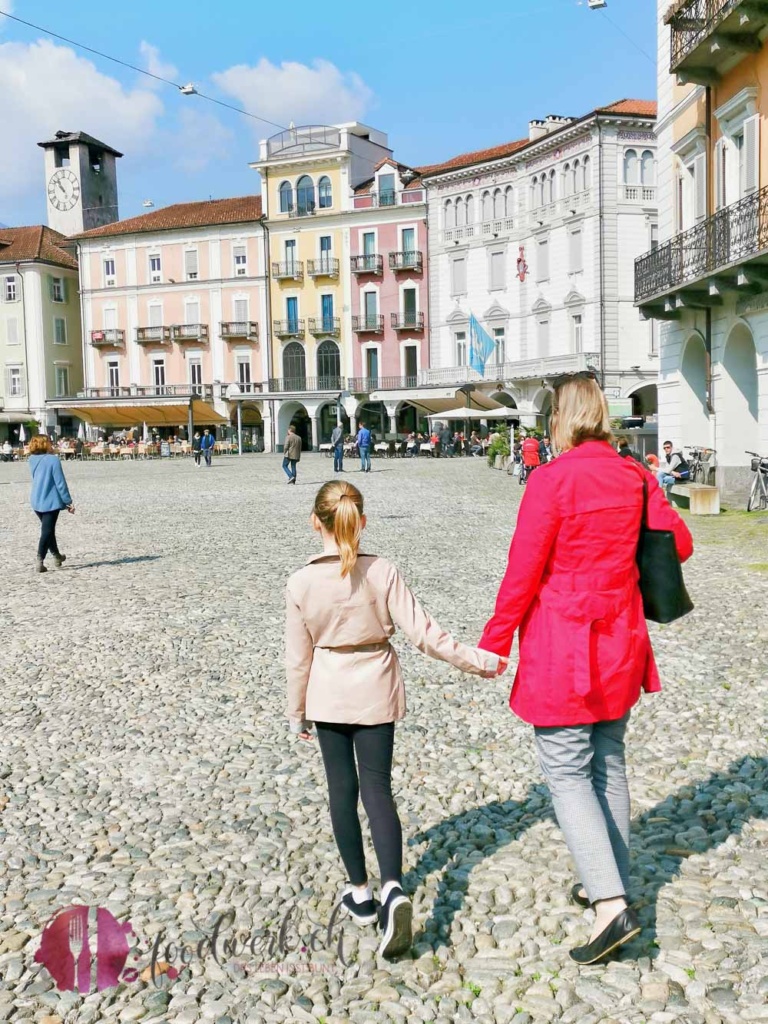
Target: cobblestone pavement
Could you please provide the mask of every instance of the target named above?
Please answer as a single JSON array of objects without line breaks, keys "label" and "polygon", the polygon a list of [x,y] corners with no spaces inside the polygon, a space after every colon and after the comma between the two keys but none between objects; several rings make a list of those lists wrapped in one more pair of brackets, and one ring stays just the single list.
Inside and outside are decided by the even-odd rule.
[{"label": "cobblestone pavement", "polygon": [[[567,1023],[768,1021],[768,757],[766,753],[768,517],[736,513],[692,522],[699,548],[686,573],[697,610],[682,622],[653,630],[665,691],[642,701],[633,716],[629,739],[634,810],[633,891],[645,928],[616,962],[578,971],[566,950],[587,938],[591,917],[566,901],[573,872],[533,756],[531,732],[506,709],[510,680],[478,681],[403,649],[410,713],[398,731],[395,780],[407,843],[407,884],[414,897],[418,933],[411,957],[391,965],[376,959],[376,933],[345,924],[326,950],[322,931],[310,951],[267,948],[291,906],[284,947],[329,919],[344,876],[330,833],[319,752],[289,738],[283,717],[283,592],[286,575],[316,549],[307,521],[316,486],[330,475],[328,459],[305,456],[296,487],[286,487],[277,456],[216,459],[210,471],[186,461],[68,465],[66,470],[79,511],[59,528],[67,566],[43,576],[32,574],[37,523],[28,507],[28,468],[0,465],[0,538],[3,542],[1,671],[4,683],[0,762],[0,1019],[10,1021],[265,1021],[563,1022]],[[495,596],[521,491],[517,482],[476,460],[375,462],[371,475],[348,474],[365,491],[371,523],[364,548],[392,556],[435,618],[469,642],[477,639]],[[102,906],[133,925],[141,971],[159,939],[159,959],[182,967],[179,977],[132,981],[89,995],[58,991],[34,960],[44,925],[54,912],[73,903]],[[230,907],[238,930],[258,937],[239,955],[196,947]],[[187,968],[164,946],[172,940],[195,948]]]}]

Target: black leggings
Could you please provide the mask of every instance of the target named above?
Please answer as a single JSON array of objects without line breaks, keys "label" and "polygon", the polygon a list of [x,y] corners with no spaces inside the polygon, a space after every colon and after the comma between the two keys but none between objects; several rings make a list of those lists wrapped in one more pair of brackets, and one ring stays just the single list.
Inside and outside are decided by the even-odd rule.
[{"label": "black leggings", "polygon": [[360,794],[368,817],[382,885],[389,881],[400,882],[402,871],[402,829],[392,794],[391,778],[395,722],[371,726],[324,723],[317,722],[316,727],[328,782],[331,818],[334,835],[350,881],[353,885],[362,886],[367,880],[362,834],[357,808]]},{"label": "black leggings", "polygon": [[41,522],[41,531],[38,549],[38,558],[44,559],[49,551],[55,556],[59,556],[59,551],[55,534],[56,525],[60,510],[44,512],[35,512]]}]

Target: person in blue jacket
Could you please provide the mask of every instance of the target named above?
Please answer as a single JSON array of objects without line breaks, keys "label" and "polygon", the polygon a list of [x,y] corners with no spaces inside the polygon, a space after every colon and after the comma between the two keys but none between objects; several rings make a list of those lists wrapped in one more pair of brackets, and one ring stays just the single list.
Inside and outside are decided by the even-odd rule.
[{"label": "person in blue jacket", "polygon": [[205,460],[206,467],[211,467],[211,460],[215,439],[208,429],[205,429],[200,444]]},{"label": "person in blue jacket", "polygon": [[52,453],[51,442],[46,435],[32,437],[29,448],[30,452],[29,464],[32,478],[31,505],[41,523],[41,531],[38,549],[36,571],[40,573],[47,571],[44,562],[49,551],[53,556],[56,566],[60,568],[67,557],[59,552],[55,533],[56,525],[60,511],[65,508],[72,514],[76,511],[64,475],[59,457]]},{"label": "person in blue jacket", "polygon": [[361,464],[361,472],[370,472],[371,465],[370,460],[371,432],[365,425],[362,421],[356,438]]}]

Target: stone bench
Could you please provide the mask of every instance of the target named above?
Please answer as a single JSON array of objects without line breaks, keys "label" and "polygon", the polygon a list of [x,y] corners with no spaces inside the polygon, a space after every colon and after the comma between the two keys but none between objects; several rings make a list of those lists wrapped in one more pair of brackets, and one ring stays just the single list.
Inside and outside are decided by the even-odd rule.
[{"label": "stone bench", "polygon": [[[720,492],[719,487],[686,481],[685,483],[677,483],[667,488],[667,493],[676,499],[687,498],[689,503],[689,510],[692,515],[718,515],[720,511]],[[677,500],[676,504],[684,504]]]}]

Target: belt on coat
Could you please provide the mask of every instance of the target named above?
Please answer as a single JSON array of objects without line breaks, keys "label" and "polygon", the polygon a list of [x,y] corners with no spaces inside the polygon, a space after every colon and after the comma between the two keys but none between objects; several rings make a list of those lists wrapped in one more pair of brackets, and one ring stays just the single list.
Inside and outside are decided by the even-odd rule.
[{"label": "belt on coat", "polygon": [[[574,693],[584,698],[592,689],[591,634],[595,624],[600,622],[610,625],[625,609],[637,584],[637,573],[628,576],[626,572],[619,574],[614,573],[602,574],[546,575],[538,595],[540,603],[547,612],[559,615],[575,625],[576,631],[573,646],[575,655],[574,664]],[[564,595],[578,593],[578,599],[564,606],[562,599]]]},{"label": "belt on coat", "polygon": [[345,645],[337,646],[315,644],[313,649],[318,649],[327,650],[340,653],[359,653],[373,652],[379,650],[383,650],[391,646],[389,640],[383,640],[383,641],[366,644]]}]

